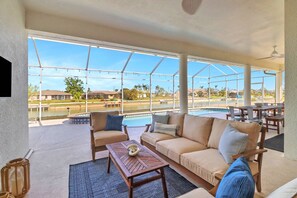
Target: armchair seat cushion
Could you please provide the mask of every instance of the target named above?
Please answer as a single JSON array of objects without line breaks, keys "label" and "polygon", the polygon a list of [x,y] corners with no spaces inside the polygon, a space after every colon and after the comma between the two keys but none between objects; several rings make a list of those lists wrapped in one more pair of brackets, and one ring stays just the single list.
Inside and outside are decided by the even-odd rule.
[{"label": "armchair seat cushion", "polygon": [[166,140],[175,138],[174,136],[166,134],[160,133],[155,133],[145,132],[141,135],[141,139],[147,143],[148,143],[153,146],[156,146],[156,142],[163,140]]},{"label": "armchair seat cushion", "polygon": [[95,146],[97,147],[100,146],[106,146],[104,145],[109,144],[122,141],[126,141],[128,138],[128,136],[124,133],[121,131],[113,131],[109,130],[111,131],[98,131],[94,133]]},{"label": "armchair seat cushion", "polygon": [[181,154],[206,149],[206,145],[205,147],[203,144],[190,140],[186,138],[180,137],[182,138],[178,138],[167,140],[161,141],[156,143],[156,150],[158,151],[169,158],[178,163],[180,163],[180,156]]}]

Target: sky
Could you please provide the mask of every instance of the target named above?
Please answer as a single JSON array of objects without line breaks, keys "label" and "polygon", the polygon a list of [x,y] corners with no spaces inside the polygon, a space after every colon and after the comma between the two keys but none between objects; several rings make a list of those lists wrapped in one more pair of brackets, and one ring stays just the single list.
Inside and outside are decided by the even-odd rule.
[{"label": "sky", "polygon": [[[62,67],[65,69],[48,69],[44,68],[42,71],[42,90],[59,90],[64,91],[65,87],[64,78],[70,76],[76,76],[82,80],[86,85],[86,70],[73,70],[69,68],[86,68],[88,56],[88,46],[42,40],[35,39],[37,49],[42,67]],[[119,51],[103,48],[92,47],[89,60],[88,85],[92,91],[99,90],[113,90],[121,88],[121,76],[120,72],[116,73],[110,72],[96,71],[92,70],[118,71],[122,70],[131,52]],[[158,64],[162,57],[153,55],[134,53],[131,58],[126,68],[124,76],[124,87],[129,89],[138,84],[144,84],[149,85],[149,75],[137,74],[132,72],[144,72],[148,73],[152,71],[154,67]],[[173,91],[173,74],[178,71],[179,63],[178,59],[170,58],[165,58],[161,63],[152,76],[152,86],[154,91],[155,86],[159,85],[169,92]],[[243,68],[232,66],[233,71],[224,65],[214,64],[197,75],[201,77],[194,78],[194,89],[202,88],[207,88],[208,76],[217,76],[225,74],[233,74],[234,72],[243,73]],[[28,62],[29,66],[39,66],[34,46],[33,40],[28,38]],[[29,82],[30,84],[39,86],[40,76],[40,69],[29,67]],[[261,71],[257,71],[252,73],[252,89],[261,89],[262,78],[253,78],[258,77],[267,76]],[[192,76],[206,66],[206,63],[188,62],[188,75]],[[226,87],[225,77],[212,78],[211,87],[220,89]],[[269,90],[274,90],[275,86],[275,77],[270,77],[264,79],[264,87]],[[227,83],[228,90],[232,90],[236,89],[236,80],[237,76],[230,76],[226,78],[232,80]],[[239,74],[239,90],[243,90],[243,74]],[[192,89],[192,78],[188,77],[188,83],[189,89]],[[175,92],[178,88],[178,75],[175,78]],[[169,74],[172,76],[163,76],[157,74]]]}]

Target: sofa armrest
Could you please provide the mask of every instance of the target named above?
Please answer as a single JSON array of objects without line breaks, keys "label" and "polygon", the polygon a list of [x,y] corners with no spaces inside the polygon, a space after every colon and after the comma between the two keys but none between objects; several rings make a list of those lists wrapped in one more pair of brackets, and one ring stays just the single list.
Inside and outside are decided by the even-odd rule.
[{"label": "sofa armrest", "polygon": [[225,174],[220,173],[216,173],[215,175],[215,179],[220,180],[218,181],[222,180],[222,179],[224,175]]},{"label": "sofa armrest", "polygon": [[147,124],[145,125],[146,127],[144,132],[148,132],[149,128],[150,128],[151,124]]},{"label": "sofa armrest", "polygon": [[94,130],[93,126],[90,126],[90,131],[93,132],[94,132]]},{"label": "sofa armrest", "polygon": [[267,150],[265,149],[255,149],[253,150],[247,151],[239,154],[233,155],[232,158],[234,160],[238,159],[240,157],[250,157],[257,154],[261,154],[265,152],[267,152]]},{"label": "sofa armrest", "polygon": [[218,182],[210,191],[209,189],[209,193],[215,197],[216,193],[216,192],[221,181],[224,175],[225,174],[220,173],[217,173],[216,172],[215,177],[218,181]]}]

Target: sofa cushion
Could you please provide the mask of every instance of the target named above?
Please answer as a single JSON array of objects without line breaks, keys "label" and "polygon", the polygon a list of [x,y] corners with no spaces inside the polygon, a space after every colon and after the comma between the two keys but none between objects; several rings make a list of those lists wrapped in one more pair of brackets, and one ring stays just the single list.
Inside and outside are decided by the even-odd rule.
[{"label": "sofa cushion", "polygon": [[167,124],[168,123],[169,115],[159,115],[153,114],[152,117],[152,123],[150,128],[150,132],[153,132],[154,131],[154,127],[156,122],[164,124]]},{"label": "sofa cushion", "polygon": [[166,140],[175,138],[176,137],[166,134],[158,133],[154,133],[144,132],[141,136],[140,138],[144,141],[152,145],[152,146],[156,146],[156,142],[163,140]]},{"label": "sofa cushion", "polygon": [[216,197],[220,198],[227,197],[241,197],[252,198],[254,197],[255,189],[255,182],[250,170],[247,160],[245,158],[241,157],[234,161],[228,169],[221,181],[216,192]]},{"label": "sofa cushion", "polygon": [[108,114],[111,115],[119,115],[119,112],[117,111],[108,111],[104,112],[91,112],[90,116],[91,118],[92,128],[93,126],[94,131],[100,131],[105,129],[106,125],[107,116]]},{"label": "sofa cushion", "polygon": [[233,127],[229,124],[228,124],[225,129],[221,137],[219,144],[219,151],[222,155],[226,163],[230,164],[234,161],[232,158],[232,156],[243,152],[246,148],[246,147],[248,140],[248,134],[243,133],[239,131]]},{"label": "sofa cushion", "polygon": [[96,148],[98,146],[102,146],[108,144],[122,141],[126,141],[128,138],[128,136],[124,133],[120,131],[99,131],[94,133],[95,144]]},{"label": "sofa cushion", "polygon": [[193,190],[178,197],[179,198],[213,198],[215,197],[211,195],[208,191],[201,187],[199,188],[197,188]]},{"label": "sofa cushion", "polygon": [[222,174],[227,170],[229,166],[228,165],[224,160],[222,156],[217,149],[206,149],[206,150],[188,153],[185,153],[181,155],[181,165],[185,167],[189,170],[202,178],[208,182],[213,185],[217,185],[217,181],[214,177],[215,173],[222,173]]},{"label": "sofa cushion", "polygon": [[181,137],[182,138],[177,138],[168,140],[160,141],[156,143],[156,150],[158,151],[169,158],[178,163],[180,163],[180,155],[184,153],[196,151],[205,149],[207,148],[203,145],[197,142]]},{"label": "sofa cushion", "polygon": [[[210,149],[212,148],[189,153],[185,153],[180,156],[181,165],[213,185],[216,185],[218,181],[215,178],[215,174],[218,173],[224,174],[228,168],[229,166],[225,161],[222,156],[217,149]],[[258,164],[255,162],[249,162],[250,167],[253,175],[257,174],[258,172]]]},{"label": "sofa cushion", "polygon": [[174,136],[176,136],[177,129],[177,125],[175,124],[164,124],[156,122],[155,123],[154,130],[153,132],[166,134]]},{"label": "sofa cushion", "polygon": [[183,113],[168,112],[169,117],[168,122],[168,124],[175,124],[179,127],[177,131],[177,136],[182,136],[183,130],[184,118],[185,114]]},{"label": "sofa cushion", "polygon": [[219,149],[218,148],[221,136],[223,134],[224,130],[229,123],[235,128],[241,132],[249,134],[248,135],[248,141],[246,149],[246,151],[255,149],[257,146],[258,138],[260,133],[261,127],[258,123],[252,122],[254,123],[248,123],[240,122],[236,121],[226,120],[215,118],[213,122],[212,129],[209,139],[208,143],[208,147]]},{"label": "sofa cushion", "polygon": [[213,118],[209,117],[204,117],[189,115],[185,115],[184,121],[184,125],[183,132],[182,136],[189,139],[200,143],[206,146],[207,146],[208,141],[212,126],[213,120]]}]

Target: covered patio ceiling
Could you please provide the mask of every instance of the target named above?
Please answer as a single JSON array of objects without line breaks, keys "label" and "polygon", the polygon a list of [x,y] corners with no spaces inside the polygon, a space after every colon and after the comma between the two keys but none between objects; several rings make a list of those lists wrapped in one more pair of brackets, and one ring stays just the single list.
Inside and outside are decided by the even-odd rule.
[{"label": "covered patio ceiling", "polygon": [[[253,0],[249,1],[241,0],[237,1],[231,0],[203,0],[196,14],[190,15],[184,12],[181,7],[181,0],[164,0],[160,1],[142,0],[91,0],[87,1],[75,0],[45,1],[47,0],[23,0],[27,13],[26,24],[30,32],[36,34],[37,31],[61,34],[65,32],[67,36],[79,36],[97,40],[98,37],[91,36],[89,34],[75,34],[74,31],[62,31],[63,27],[59,27],[60,31],[53,31],[53,23],[50,28],[39,24],[38,20],[51,21],[64,19],[64,23],[76,21],[91,24],[90,26],[86,26],[83,28],[96,26],[101,28],[87,30],[90,32],[100,30],[108,32],[104,27],[131,33],[143,36],[135,39],[148,37],[147,42],[149,43],[151,38],[158,38],[159,40],[176,41],[176,49],[170,52],[185,53],[207,59],[216,59],[243,64],[248,64],[276,69],[280,69],[284,63],[284,58],[279,58],[260,60],[255,59],[269,56],[273,50],[273,45],[277,45],[277,49],[278,53],[284,53],[284,2],[280,0],[265,0],[259,1]],[[145,44],[146,41],[140,41],[136,44],[125,37],[122,40],[118,39],[109,39],[106,34],[98,38],[102,41],[116,42],[120,44],[129,44],[129,42],[137,47],[146,47],[159,50],[166,50],[173,46],[163,47],[168,43],[162,43],[163,46]],[[73,28],[74,24],[69,28]]]}]

